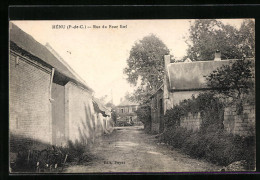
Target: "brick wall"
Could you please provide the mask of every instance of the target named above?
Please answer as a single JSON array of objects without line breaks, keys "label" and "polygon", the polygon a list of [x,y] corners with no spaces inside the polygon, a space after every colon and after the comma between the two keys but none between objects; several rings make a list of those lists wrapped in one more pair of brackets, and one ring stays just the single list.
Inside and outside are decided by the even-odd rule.
[{"label": "brick wall", "polygon": [[230,133],[239,135],[244,136],[255,135],[255,107],[254,105],[246,104],[243,107],[243,111],[241,115],[238,115],[237,110],[236,112],[236,107],[231,107],[225,108],[224,115],[224,127],[226,131]]},{"label": "brick wall", "polygon": [[199,130],[201,126],[202,121],[200,113],[193,114],[191,113],[187,113],[189,114],[185,117],[182,117],[180,120],[180,126],[186,128],[186,129],[196,131],[194,130]]},{"label": "brick wall", "polygon": [[[14,134],[18,137],[23,137],[47,143],[51,143],[51,104],[49,100],[50,95],[49,90],[51,74],[51,70],[47,68],[42,66],[36,62],[30,60],[19,55],[14,52],[10,52],[9,69],[9,125],[10,133]],[[15,59],[19,56],[19,60]]]}]

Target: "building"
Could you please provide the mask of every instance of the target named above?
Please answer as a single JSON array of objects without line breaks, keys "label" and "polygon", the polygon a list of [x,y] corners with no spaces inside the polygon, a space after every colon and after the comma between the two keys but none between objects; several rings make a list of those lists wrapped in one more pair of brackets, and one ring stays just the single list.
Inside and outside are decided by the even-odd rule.
[{"label": "building", "polygon": [[111,109],[107,107],[103,104],[101,103],[99,99],[95,98],[93,98],[93,103],[96,114],[95,121],[95,127],[94,125],[96,133],[99,133],[95,135],[97,136],[101,136],[104,133],[108,133],[112,131],[114,126],[113,122],[111,118]]},{"label": "building", "polygon": [[93,90],[84,82],[58,57],[57,53],[49,47],[48,48],[38,42],[31,36],[22,31],[22,30],[12,23],[10,23],[10,44],[9,67],[9,117],[10,147],[15,144],[24,144],[41,143],[62,146],[66,144],[69,140],[73,142],[77,141],[84,143],[88,143],[92,141],[97,133],[95,127],[100,123],[102,118],[96,118],[103,112],[102,107],[94,108],[95,99],[93,99]]},{"label": "building", "polygon": [[133,124],[140,125],[140,121],[137,118],[137,116],[135,112],[137,109],[139,105],[137,104],[139,103],[132,102],[126,99],[124,101],[123,99],[117,107],[116,106],[118,119],[117,121],[122,121],[130,123],[132,121],[135,123]]},{"label": "building", "polygon": [[[165,56],[165,64],[166,72],[163,85],[151,96],[152,126],[152,131],[156,133],[163,132],[164,128],[164,124],[162,116],[165,114],[166,110],[173,108],[173,106],[178,105],[182,100],[189,99],[193,96],[197,96],[201,93],[211,89],[206,85],[206,79],[205,77],[218,68],[224,65],[229,65],[234,63],[238,59],[233,59],[221,60],[221,56],[219,50],[215,54],[215,59],[208,61],[200,61],[181,63],[170,63],[170,55]],[[197,129],[200,127],[201,119],[199,113],[196,118],[192,116],[182,119],[186,122],[180,124],[189,129]],[[232,122],[228,118],[230,119],[230,116],[223,116],[225,128],[230,132],[237,133],[240,125],[240,120],[238,120],[237,127],[233,124],[229,124]],[[251,125],[254,125],[254,117],[250,116],[249,120]],[[247,109],[254,113],[254,107],[249,106]],[[222,112],[228,114],[230,113]],[[254,62],[254,59],[251,60]],[[227,111],[227,108],[224,110]]]},{"label": "building", "polygon": [[164,128],[164,122],[163,118],[164,112],[164,105],[163,88],[163,84],[155,91],[156,92],[152,94],[151,99],[151,120],[152,124],[151,129],[152,132],[159,133],[163,132]]}]

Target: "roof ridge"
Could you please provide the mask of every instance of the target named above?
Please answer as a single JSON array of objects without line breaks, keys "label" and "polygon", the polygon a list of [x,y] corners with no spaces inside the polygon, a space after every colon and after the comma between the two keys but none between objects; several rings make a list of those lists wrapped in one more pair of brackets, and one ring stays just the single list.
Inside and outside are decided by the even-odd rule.
[{"label": "roof ridge", "polygon": [[118,104],[118,106],[125,106],[136,105],[140,105],[136,102],[132,101],[128,99],[124,99],[123,101]]},{"label": "roof ridge", "polygon": [[75,71],[71,71],[71,67],[67,64],[66,64],[59,58],[54,53],[50,51],[50,48],[48,48],[39,42],[32,36],[24,31],[15,24],[12,22],[10,22],[9,27],[9,41],[14,43],[20,48],[27,52],[43,61],[45,63],[56,69],[65,76],[78,83],[83,87],[93,92],[93,89],[84,82],[86,81],[82,81],[82,78],[79,78],[79,76],[75,74]]},{"label": "roof ridge", "polygon": [[92,90],[92,88],[90,88],[88,84],[79,76],[81,75],[78,75],[72,67],[58,54],[58,52],[53,49],[51,45],[47,42],[45,46],[57,59],[67,67],[70,72],[71,70],[71,73],[77,77],[81,82],[81,83],[85,84],[88,88]]}]

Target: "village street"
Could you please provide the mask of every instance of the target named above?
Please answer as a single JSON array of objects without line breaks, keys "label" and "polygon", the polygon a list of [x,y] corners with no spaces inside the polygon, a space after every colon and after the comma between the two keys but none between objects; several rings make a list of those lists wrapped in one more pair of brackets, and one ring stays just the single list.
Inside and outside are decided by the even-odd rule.
[{"label": "village street", "polygon": [[102,172],[192,172],[213,171],[217,171],[222,168],[201,160],[192,159],[188,156],[166,146],[168,145],[158,143],[154,135],[145,134],[142,126],[135,126],[131,127],[118,127],[109,135],[103,137],[97,141],[92,149],[92,153],[94,157],[92,161],[83,165],[75,165],[65,168],[64,173],[79,173]]}]

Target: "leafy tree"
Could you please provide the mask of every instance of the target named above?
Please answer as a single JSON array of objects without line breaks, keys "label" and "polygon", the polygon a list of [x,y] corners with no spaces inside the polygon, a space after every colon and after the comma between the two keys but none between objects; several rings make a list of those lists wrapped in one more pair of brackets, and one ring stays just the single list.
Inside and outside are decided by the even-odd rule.
[{"label": "leafy tree", "polygon": [[132,99],[139,102],[144,102],[150,96],[152,92],[156,89],[162,84],[164,75],[164,59],[163,61],[164,55],[169,54],[169,50],[163,42],[155,35],[151,34],[151,35],[145,37],[141,40],[135,43],[131,49],[129,58],[127,60],[127,66],[124,70],[124,72],[127,76],[127,81],[131,84],[137,87],[137,88],[133,94]]},{"label": "leafy tree", "polygon": [[144,124],[144,128],[146,132],[149,132],[151,129],[151,107],[148,105],[142,105],[144,106],[139,106],[136,112],[138,119]]},{"label": "leafy tree", "polygon": [[238,31],[235,27],[229,25],[225,25],[220,21],[212,19],[200,19],[195,21],[190,27],[189,32],[190,34],[186,42],[188,46],[187,55],[185,58],[189,58],[194,61],[210,60],[214,59],[214,53],[216,50],[220,50],[222,55],[222,59],[240,59],[245,56],[250,57],[254,56],[255,47],[254,44],[255,41],[254,22],[253,20],[245,20]]},{"label": "leafy tree", "polygon": [[238,112],[242,112],[242,103],[247,100],[248,100],[253,97],[249,97],[254,95],[254,81],[253,64],[251,60],[238,60],[233,63],[234,64],[226,65],[225,65],[212,72],[209,76],[206,77],[207,81],[207,85],[213,89],[213,91],[216,91],[225,98],[227,97],[231,99],[230,103],[236,103]]},{"label": "leafy tree", "polygon": [[115,124],[117,121],[117,115],[116,106],[110,102],[109,101],[106,105],[106,107],[110,107],[111,109],[111,117]]},{"label": "leafy tree", "polygon": [[240,52],[244,55],[242,56],[249,57],[255,57],[255,24],[253,20],[249,19],[248,20],[244,20],[240,28],[240,39],[239,39],[241,44],[239,45],[240,49]]}]

